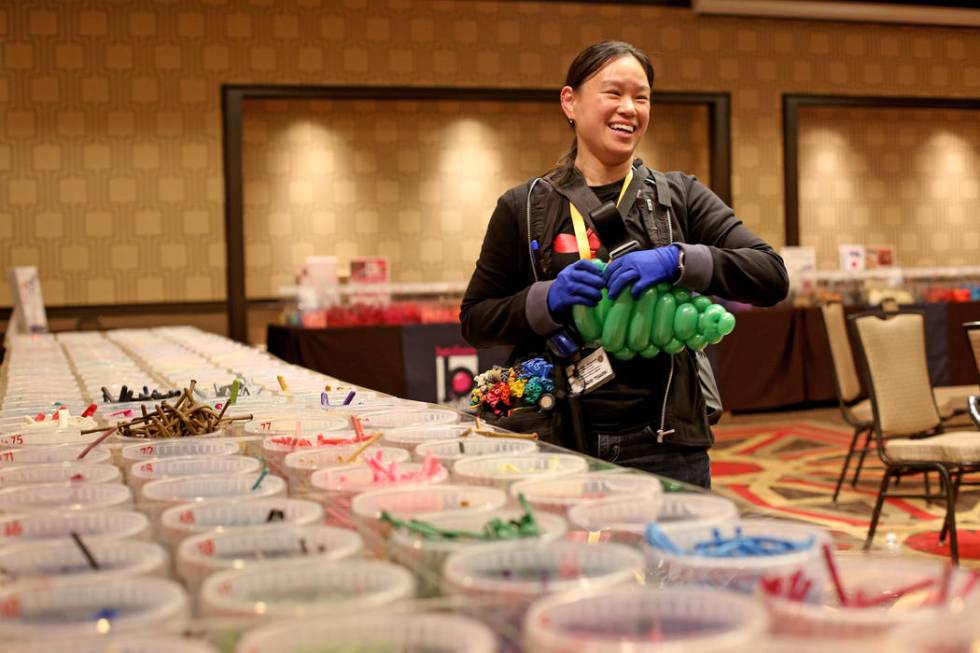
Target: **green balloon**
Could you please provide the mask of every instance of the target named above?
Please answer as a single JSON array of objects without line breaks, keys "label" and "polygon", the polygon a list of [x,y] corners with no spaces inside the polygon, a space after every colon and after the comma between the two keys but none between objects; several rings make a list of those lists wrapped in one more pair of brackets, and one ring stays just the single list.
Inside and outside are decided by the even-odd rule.
[{"label": "green balloon", "polygon": [[671,293],[667,292],[659,295],[657,299],[654,316],[651,336],[651,340],[656,346],[663,347],[673,338],[673,328],[674,314],[676,307],[676,301]]},{"label": "green balloon", "polygon": [[663,347],[663,351],[671,355],[677,354],[683,350],[685,343],[675,338],[673,338]]},{"label": "green balloon", "polygon": [[655,345],[651,344],[644,349],[640,353],[641,357],[648,359],[655,357],[656,355],[660,353],[660,348]]},{"label": "green balloon", "polygon": [[614,302],[604,322],[601,340],[603,347],[610,352],[618,352],[626,346],[627,331],[634,306],[634,301],[630,292],[631,288],[627,286],[619,295]]},{"label": "green balloon", "polygon": [[603,325],[614,302],[608,297],[608,292],[606,288],[603,288],[601,292],[602,297],[595,310],[597,318],[601,325]]},{"label": "green balloon", "polygon": [[671,291],[677,302],[678,306],[690,302],[692,299],[691,291],[684,288],[676,287]]},{"label": "green balloon", "polygon": [[717,325],[718,333],[725,337],[734,330],[736,323],[736,319],[734,315],[726,311],[719,319]]},{"label": "green balloon", "polygon": [[617,359],[627,361],[625,360],[630,360],[636,357],[636,352],[628,348],[623,349],[615,352],[613,354]]},{"label": "green balloon", "polygon": [[699,312],[703,312],[706,308],[712,305],[712,303],[709,297],[702,295],[692,298],[692,303]]},{"label": "green balloon", "polygon": [[657,284],[656,288],[658,292],[658,294],[662,294],[670,291],[672,285],[668,282],[662,282]]},{"label": "green balloon", "polygon": [[581,304],[577,304],[572,307],[572,316],[575,327],[586,344],[592,344],[599,340],[602,334],[602,324],[599,320],[595,309]]},{"label": "green balloon", "polygon": [[719,333],[715,332],[712,336],[707,338],[708,345],[712,345],[717,344],[722,340],[724,336]]},{"label": "green balloon", "polygon": [[707,344],[707,340],[703,335],[699,334],[695,334],[690,338],[686,341],[686,345],[690,350],[695,351],[699,351],[703,349]]},{"label": "green balloon", "polygon": [[636,302],[628,330],[627,337],[627,346],[635,352],[641,352],[648,347],[652,327],[655,307],[658,295],[654,288],[649,288],[643,292]]},{"label": "green balloon", "polygon": [[706,307],[702,314],[709,315],[716,315],[720,316],[726,312],[725,308],[723,306],[716,304],[711,304],[710,306]]},{"label": "green balloon", "polygon": [[590,259],[593,264],[598,268],[600,272],[604,272],[606,267],[607,267],[607,263],[599,259]]},{"label": "green balloon", "polygon": [[680,303],[677,307],[674,316],[674,321],[673,328],[675,337],[680,340],[685,341],[695,334],[697,329],[699,315],[697,309],[690,303]]},{"label": "green balloon", "polygon": [[698,321],[698,332],[705,336],[707,340],[710,335],[717,333],[717,324],[721,314],[705,312],[705,313],[700,314]]}]

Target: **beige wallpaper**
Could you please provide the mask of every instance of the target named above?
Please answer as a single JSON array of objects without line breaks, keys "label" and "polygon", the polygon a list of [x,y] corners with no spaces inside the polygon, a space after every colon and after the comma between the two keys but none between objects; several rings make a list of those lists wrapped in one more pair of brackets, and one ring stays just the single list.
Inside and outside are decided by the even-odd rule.
[{"label": "beige wallpaper", "polygon": [[[781,92],[976,96],[980,83],[980,39],[977,30],[695,16],[690,10],[635,5],[535,2],[388,0],[129,0],[35,0],[2,3],[0,12],[0,266],[35,263],[41,267],[45,295],[50,304],[221,299],[224,294],[219,86],[223,83],[335,84],[558,87],[572,56],[585,44],[604,38],[625,38],[655,54],[660,89],[730,91],[733,99],[733,195],[737,211],[750,226],[778,246],[782,238],[782,189],[779,106]],[[10,304],[6,286],[0,284],[0,305]]]},{"label": "beige wallpaper", "polygon": [[[280,286],[291,284],[298,266],[310,255],[337,255],[342,269],[353,255],[376,255],[389,257],[393,281],[460,281],[470,277],[489,218],[502,191],[548,171],[571,143],[571,130],[561,118],[557,103],[503,102],[281,101],[248,101],[243,111],[247,295],[254,298],[275,296]],[[708,113],[703,105],[663,105],[655,108],[654,123],[638,154],[651,166],[681,168],[708,181]]]},{"label": "beige wallpaper", "polygon": [[800,200],[801,244],[816,247],[819,268],[838,270],[838,244],[857,244],[895,247],[896,265],[915,266],[977,265],[980,260],[980,111],[957,110],[841,109],[811,107],[800,111]]}]

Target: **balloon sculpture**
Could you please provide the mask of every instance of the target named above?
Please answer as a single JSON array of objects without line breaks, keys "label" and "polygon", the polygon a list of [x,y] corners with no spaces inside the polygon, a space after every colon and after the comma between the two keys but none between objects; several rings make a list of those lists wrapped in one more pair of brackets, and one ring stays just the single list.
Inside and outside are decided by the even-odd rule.
[{"label": "balloon sculpture", "polygon": [[[709,344],[716,344],[733,331],[735,326],[735,317],[722,306],[715,304],[706,296],[693,296],[690,291],[665,282],[645,290],[637,300],[632,297],[631,286],[624,289],[615,300],[609,299],[606,288],[602,290],[602,299],[595,308],[577,304],[572,310],[574,323],[587,346],[601,346],[619,360],[630,360],[638,355],[644,358],[652,358],[662,351],[673,356],[686,348],[698,352]],[[605,268],[605,262],[592,260],[601,270]]]}]

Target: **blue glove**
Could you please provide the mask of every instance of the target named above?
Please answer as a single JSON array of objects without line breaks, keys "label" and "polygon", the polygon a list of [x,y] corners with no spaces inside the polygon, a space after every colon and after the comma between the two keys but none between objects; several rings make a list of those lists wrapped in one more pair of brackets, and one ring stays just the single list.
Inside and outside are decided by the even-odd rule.
[{"label": "blue glove", "polygon": [[547,297],[547,304],[549,311],[556,320],[560,321],[566,317],[573,305],[580,304],[591,307],[595,306],[601,298],[601,292],[605,285],[605,281],[598,267],[589,260],[580,259],[573,264],[562,269],[548,290]]},{"label": "blue glove", "polygon": [[609,297],[615,299],[626,286],[633,283],[632,294],[636,299],[647,289],[663,281],[674,282],[680,276],[679,263],[680,250],[675,244],[653,249],[632,252],[612,261],[605,270]]}]

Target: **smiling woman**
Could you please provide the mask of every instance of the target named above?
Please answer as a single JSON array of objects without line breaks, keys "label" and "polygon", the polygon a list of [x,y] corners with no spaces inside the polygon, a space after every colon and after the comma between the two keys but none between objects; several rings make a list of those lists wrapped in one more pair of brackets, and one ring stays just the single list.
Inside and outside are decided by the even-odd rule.
[{"label": "smiling woman", "polygon": [[[788,288],[785,266],[772,248],[745,228],[729,206],[689,173],[650,171],[634,155],[649,125],[654,71],[646,55],[630,44],[609,40],[585,48],[572,63],[560,95],[561,108],[575,135],[570,150],[549,173],[502,194],[488,226],[477,265],[462,303],[461,320],[464,337],[475,346],[512,345],[511,363],[535,356],[552,356],[559,404],[555,413],[507,415],[503,426],[557,433],[562,443],[614,462],[709,487],[710,481],[707,450],[712,441],[706,397],[711,397],[712,416],[721,411],[715,396],[703,389],[714,387],[704,356],[675,340],[633,352],[624,343],[625,328],[619,328],[619,337],[607,337],[608,324],[627,325],[634,310],[632,298],[645,297],[636,306],[665,305],[658,313],[669,318],[668,305],[691,301],[691,291],[758,305],[771,305],[784,298]],[[608,310],[601,342],[617,342],[612,358],[573,331],[573,313],[600,303],[597,313]],[[674,321],[648,317],[670,335]],[[594,258],[611,261],[607,267],[597,266]]]}]

